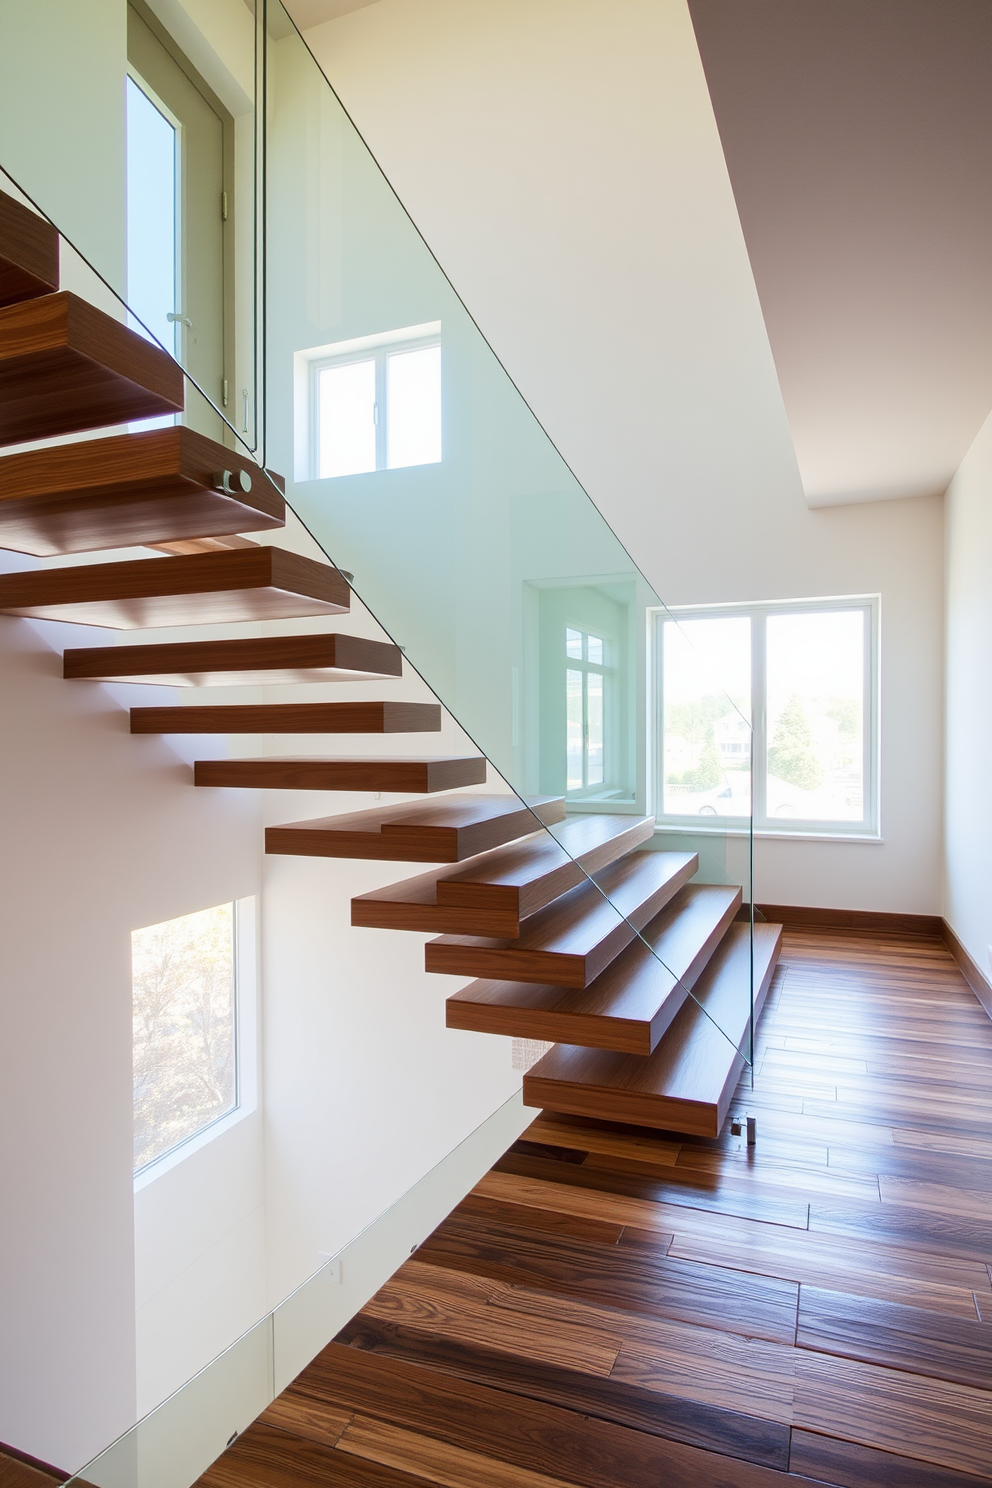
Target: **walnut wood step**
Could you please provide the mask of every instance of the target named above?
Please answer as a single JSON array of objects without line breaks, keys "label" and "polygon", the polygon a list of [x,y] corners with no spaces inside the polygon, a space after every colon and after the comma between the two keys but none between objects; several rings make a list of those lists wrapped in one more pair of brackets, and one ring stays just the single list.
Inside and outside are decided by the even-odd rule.
[{"label": "walnut wood step", "polygon": [[359,702],[161,707],[143,707],[130,709],[130,731],[135,734],[160,733],[284,734],[297,733],[335,734],[382,734],[441,731],[441,705],[406,701]]},{"label": "walnut wood step", "polygon": [[349,608],[350,589],[336,568],[269,546],[179,557],[165,557],[47,569],[0,576],[0,612],[37,618],[54,619],[121,629],[284,618],[341,613]]},{"label": "walnut wood step", "polygon": [[697,854],[644,852],[626,857],[595,874],[595,884],[586,881],[526,920],[517,939],[443,936],[425,945],[425,964],[427,971],[555,984],[561,987],[586,988],[699,869]]},{"label": "walnut wood step", "polygon": [[[250,460],[185,426],[173,426],[34,450],[0,459],[0,547],[46,556],[278,528],[285,526],[285,502],[275,479]],[[217,488],[225,471],[232,477],[232,491]],[[247,492],[236,488],[239,476],[250,484]]]},{"label": "walnut wood step", "polygon": [[0,445],[71,433],[147,417],[181,412],[185,403],[182,369],[164,351],[72,293],[59,292],[0,308]]},{"label": "walnut wood step", "polygon": [[[195,785],[290,790],[380,791],[400,794],[437,792],[486,782],[486,761],[484,757],[443,757],[409,759],[357,757],[275,757],[198,761],[193,768]],[[267,829],[265,851],[337,857],[316,845],[319,831],[299,839],[312,845],[293,848],[269,845],[273,833],[297,834],[325,826],[324,820]]]},{"label": "walnut wood step", "polygon": [[7,194],[0,192],[0,307],[58,290],[59,278],[59,234],[52,224]]},{"label": "walnut wood step", "polygon": [[65,678],[188,686],[203,686],[374,680],[402,676],[402,654],[398,646],[350,635],[334,633],[293,636],[268,636],[259,638],[70,649],[63,653]]},{"label": "walnut wood step", "polygon": [[441,869],[352,899],[352,924],[356,926],[516,938],[520,933],[520,922],[581,882],[586,872],[595,872],[629,852],[653,834],[654,819],[606,815],[575,816],[525,842],[496,850],[463,867]]},{"label": "walnut wood step", "polygon": [[[523,1078],[523,1104],[548,1110],[711,1137],[719,1135],[727,1115],[737,1080],[745,1061],[740,1049],[746,1047],[751,956],[747,923],[733,923],[693,991],[698,1002],[688,998],[654,1053],[647,1058],[557,1044]],[[782,926],[763,923],[754,925],[754,1015],[760,1013],[779,954]]]},{"label": "walnut wood step", "polygon": [[533,832],[537,822],[547,825],[564,819],[564,798],[547,796],[528,798],[523,802],[514,796],[477,795],[454,796],[428,805],[411,803],[269,828],[266,833],[267,853],[409,862],[456,863]]},{"label": "walnut wood step", "polygon": [[741,891],[731,886],[687,884],[642,932],[644,939],[632,942],[584,991],[565,990],[559,985],[487,980],[474,982],[446,1001],[447,1027],[618,1051],[645,1057],[655,1049],[733,921],[741,903]]}]

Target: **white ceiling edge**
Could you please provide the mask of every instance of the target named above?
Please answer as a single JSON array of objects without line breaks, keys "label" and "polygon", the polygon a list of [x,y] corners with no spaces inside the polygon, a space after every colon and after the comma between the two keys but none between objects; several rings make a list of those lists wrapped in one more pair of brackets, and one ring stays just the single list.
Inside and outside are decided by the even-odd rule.
[{"label": "white ceiling edge", "polygon": [[945,478],[920,482],[906,482],[888,486],[855,490],[823,491],[806,491],[806,502],[808,509],[813,510],[842,506],[862,505],[871,503],[943,496],[953,476],[953,472]]},{"label": "white ceiling edge", "polygon": [[380,2],[377,0],[284,0],[285,7],[302,32]]}]

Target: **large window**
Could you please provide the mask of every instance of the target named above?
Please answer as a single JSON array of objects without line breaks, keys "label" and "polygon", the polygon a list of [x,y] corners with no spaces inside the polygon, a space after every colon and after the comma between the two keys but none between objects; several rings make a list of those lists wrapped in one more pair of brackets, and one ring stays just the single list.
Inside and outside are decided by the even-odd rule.
[{"label": "large window", "polygon": [[316,436],[315,467],[319,479],[440,462],[442,455],[441,401],[441,348],[438,336],[405,341],[401,339],[329,357],[312,363],[314,412],[312,421]]},{"label": "large window", "polygon": [[838,600],[697,609],[657,615],[657,646],[660,741],[657,796],[662,819],[717,818],[729,825],[752,812],[756,830],[852,835],[877,833],[877,732],[876,603],[869,599]]},{"label": "large window", "polygon": [[137,1174],[233,1112],[239,1105],[237,909],[234,904],[224,904],[132,932],[134,1117],[134,1169]]}]

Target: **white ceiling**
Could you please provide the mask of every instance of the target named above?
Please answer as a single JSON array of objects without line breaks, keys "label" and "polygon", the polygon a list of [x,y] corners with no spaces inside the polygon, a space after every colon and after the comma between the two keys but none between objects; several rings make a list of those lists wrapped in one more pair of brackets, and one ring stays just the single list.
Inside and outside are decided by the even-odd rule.
[{"label": "white ceiling", "polygon": [[943,491],[992,406],[992,6],[976,0],[688,0],[805,486],[811,506]]}]

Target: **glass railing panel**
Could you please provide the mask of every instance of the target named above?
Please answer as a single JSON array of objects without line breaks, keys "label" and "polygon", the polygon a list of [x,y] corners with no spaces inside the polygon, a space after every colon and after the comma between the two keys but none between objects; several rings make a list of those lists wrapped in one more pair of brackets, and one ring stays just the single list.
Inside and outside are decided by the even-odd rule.
[{"label": "glass railing panel", "polygon": [[7,5],[0,9],[0,159],[22,195],[63,234],[63,288],[73,290],[78,279],[73,260],[79,257],[129,309],[128,321],[174,356],[247,444],[255,447],[259,422],[259,178],[261,162],[255,101],[261,58],[256,19],[249,7],[227,6],[221,23],[216,7],[189,4],[175,7],[173,35],[142,0],[110,5]]},{"label": "glass railing panel", "polygon": [[[723,767],[727,741],[749,758],[750,721],[719,674],[735,665],[726,649],[701,646],[679,625],[580,485],[499,362],[402,207],[278,0],[267,5],[266,157],[267,459],[289,474],[288,498],[324,550],[355,575],[355,590],[515,793],[564,795],[569,813],[658,813],[670,807],[656,762],[661,731],[648,721],[657,705],[653,661],[666,616],[678,641],[686,685],[705,699],[702,743],[692,734],[681,773],[714,776],[706,791],[693,792],[693,815],[667,817],[651,846],[701,848],[701,882],[735,882],[750,905],[750,774]],[[750,988],[719,1025],[736,1046],[743,1036]],[[713,725],[720,720],[729,740],[713,743]]]}]

